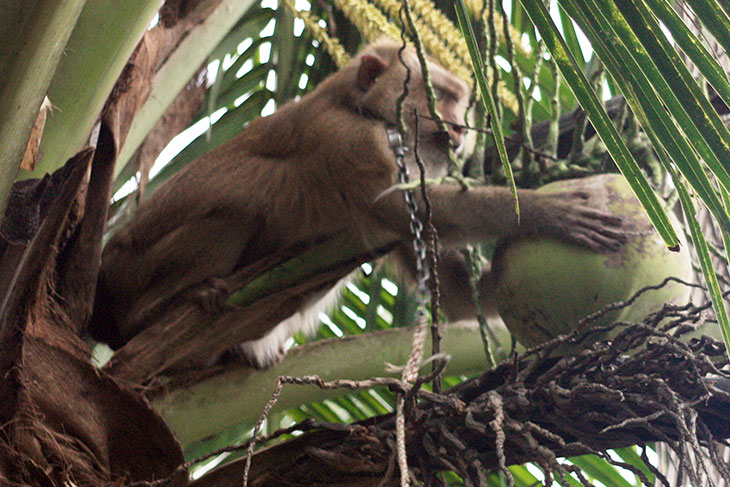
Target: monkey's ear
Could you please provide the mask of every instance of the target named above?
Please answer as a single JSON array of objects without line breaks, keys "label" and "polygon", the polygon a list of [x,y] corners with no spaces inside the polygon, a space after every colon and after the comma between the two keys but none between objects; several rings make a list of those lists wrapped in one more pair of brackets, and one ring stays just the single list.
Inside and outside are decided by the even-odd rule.
[{"label": "monkey's ear", "polygon": [[359,89],[363,91],[368,91],[375,81],[385,70],[387,66],[382,59],[374,55],[365,54],[361,58],[360,65],[358,69],[357,78],[357,84]]}]

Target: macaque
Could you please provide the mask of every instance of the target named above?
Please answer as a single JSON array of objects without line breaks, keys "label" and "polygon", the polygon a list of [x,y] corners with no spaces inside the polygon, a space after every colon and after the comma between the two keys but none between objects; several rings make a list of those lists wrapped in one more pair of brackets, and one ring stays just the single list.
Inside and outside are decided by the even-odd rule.
[{"label": "macaque", "polygon": [[[408,212],[401,191],[393,191],[399,173],[385,130],[396,123],[396,100],[402,92],[407,70],[399,58],[400,44],[383,40],[364,49],[348,65],[322,82],[314,91],[249,124],[241,134],[187,166],[157,190],[136,212],[133,218],[113,236],[104,249],[91,335],[117,349],[139,332],[140,318],[151,309],[193,288],[208,287],[212,293],[227,292],[224,279],[238,269],[293,245],[344,232],[373,246],[395,238],[410,244]],[[428,187],[434,222],[442,245],[447,249],[497,236],[547,235],[600,252],[617,248],[624,240],[620,218],[589,207],[586,193],[541,195],[529,190],[519,191],[520,219],[515,214],[513,197],[508,188],[489,186],[462,189],[459,185],[442,183]],[[429,115],[419,61],[412,47],[401,53],[411,77],[402,113],[409,128],[405,138],[412,174],[418,174],[413,158],[415,126],[418,122],[418,151],[426,166],[427,178],[446,176],[449,144],[458,151],[464,140],[464,125],[469,96],[468,85],[431,60],[428,64],[439,111],[449,130],[442,132]],[[313,330],[321,305],[311,303],[259,339],[240,345],[249,362],[259,367],[270,366],[282,357],[284,342],[298,330]],[[445,284],[442,307],[456,319],[465,318],[471,301],[463,265],[454,252],[447,253],[439,273]],[[328,292],[321,302],[332,302],[333,292]]]}]

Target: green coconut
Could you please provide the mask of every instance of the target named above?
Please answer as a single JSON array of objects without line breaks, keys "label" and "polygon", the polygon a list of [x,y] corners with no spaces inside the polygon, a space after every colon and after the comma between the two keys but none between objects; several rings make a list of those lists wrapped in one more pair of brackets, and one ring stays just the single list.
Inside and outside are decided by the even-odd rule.
[{"label": "green coconut", "polygon": [[[606,174],[587,178],[561,181],[546,185],[537,191],[543,193],[555,193],[582,190],[591,194],[591,205],[623,217],[629,240],[616,252],[599,253],[548,238],[534,237],[499,244],[492,264],[497,277],[496,299],[499,313],[507,327],[518,341],[529,348],[558,335],[568,333],[577,327],[580,320],[610,304],[627,300],[642,288],[662,283],[665,278],[672,276],[690,282],[693,275],[688,247],[683,244],[678,252],[670,251],[654,229],[624,178],[616,174]],[[617,321],[640,322],[648,315],[659,310],[665,303],[684,304],[689,300],[690,287],[671,281],[660,289],[647,291],[629,306],[609,313],[601,319],[592,322],[592,327]],[[676,218],[670,215],[674,228],[680,228]]]}]

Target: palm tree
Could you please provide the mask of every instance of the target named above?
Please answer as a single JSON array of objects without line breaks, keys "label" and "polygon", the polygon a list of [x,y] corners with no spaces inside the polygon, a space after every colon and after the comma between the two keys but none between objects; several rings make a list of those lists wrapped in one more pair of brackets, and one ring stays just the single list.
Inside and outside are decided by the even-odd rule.
[{"label": "palm tree", "polygon": [[[730,136],[722,118],[730,104],[730,85],[723,67],[730,44],[730,8],[723,2],[690,0],[672,5],[664,0],[523,0],[519,2],[420,0],[281,1],[225,0],[151,2],[2,0],[0,73],[0,206],[7,209],[0,232],[0,415],[0,483],[11,485],[240,485],[244,476],[251,485],[395,485],[399,482],[394,412],[401,396],[406,407],[406,461],[415,480],[430,485],[586,485],[676,484],[665,461],[677,461],[678,475],[696,485],[730,483],[717,441],[728,437],[727,394],[713,388],[726,361],[722,344],[707,338],[686,343],[643,325],[626,328],[607,348],[591,348],[560,362],[543,346],[519,356],[509,354],[512,341],[504,328],[450,328],[440,346],[452,356],[443,379],[445,394],[384,376],[383,362],[406,363],[417,301],[387,268],[366,264],[363,250],[328,241],[303,253],[283,253],[257,267],[230,299],[252,319],[265,324],[286,293],[340,277],[357,259],[363,269],[310,343],[302,336],[281,364],[261,372],[239,365],[179,374],[185,360],[229,345],[237,334],[185,308],[115,353],[80,338],[92,309],[102,241],[132,215],[135,205],[182,167],[236,135],[247,122],[310,90],[364,43],[382,36],[399,37],[402,29],[451,70],[473,83],[477,146],[457,173],[493,183],[533,187],[550,181],[609,171],[623,173],[667,247],[688,234],[705,287],[693,305],[661,308],[643,324],[673,319],[671,332],[714,316],[726,344],[730,333],[721,290],[727,287],[727,255]],[[266,434],[271,446],[246,459],[252,436]],[[686,225],[673,226],[664,209],[679,201]],[[657,456],[662,441],[678,456]],[[488,246],[468,254],[477,261]],[[717,480],[705,465],[719,465]],[[697,223],[696,206],[705,211]]]}]

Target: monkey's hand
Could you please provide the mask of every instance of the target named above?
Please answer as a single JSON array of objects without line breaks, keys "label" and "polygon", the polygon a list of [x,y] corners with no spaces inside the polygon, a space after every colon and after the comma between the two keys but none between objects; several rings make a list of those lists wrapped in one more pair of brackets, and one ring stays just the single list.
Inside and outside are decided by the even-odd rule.
[{"label": "monkey's hand", "polygon": [[526,214],[524,223],[529,234],[532,227],[537,234],[553,237],[566,242],[579,245],[598,252],[617,251],[627,240],[628,236],[625,219],[612,213],[600,204],[596,206],[587,204],[592,195],[585,191],[575,191],[568,193],[545,195],[536,195],[535,199],[525,206]]}]

